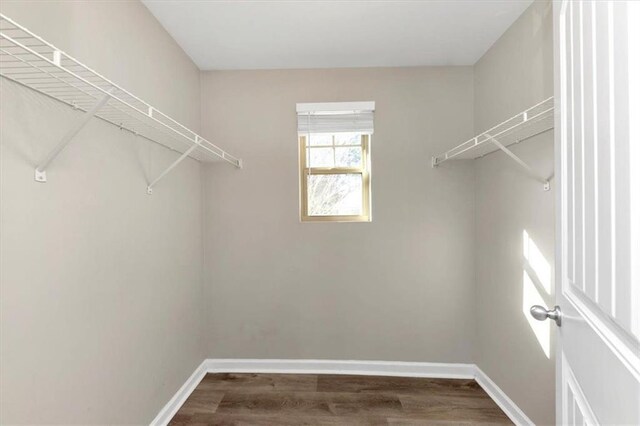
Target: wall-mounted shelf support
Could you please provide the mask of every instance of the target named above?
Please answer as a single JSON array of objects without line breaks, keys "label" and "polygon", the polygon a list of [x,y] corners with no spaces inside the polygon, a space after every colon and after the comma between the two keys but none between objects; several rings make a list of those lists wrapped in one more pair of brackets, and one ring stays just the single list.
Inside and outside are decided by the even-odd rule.
[{"label": "wall-mounted shelf support", "polygon": [[550,184],[549,180],[535,172],[531,167],[510,150],[493,137],[485,134],[486,137],[496,146],[506,154],[520,165],[526,172],[530,177],[538,181],[543,184],[543,189],[546,191],[550,190]]},{"label": "wall-mounted shelf support", "polygon": [[166,175],[172,170],[180,163],[191,154],[192,151],[199,147],[202,141],[203,140],[196,136],[196,142],[187,150],[176,160],[170,165],[155,179],[147,186],[147,192],[150,196],[153,192],[153,187]]},{"label": "wall-mounted shelf support", "polygon": [[108,102],[111,97],[111,91],[101,99],[89,110],[85,112],[82,116],[78,117],[66,134],[64,135],[56,146],[39,165],[35,168],[35,180],[38,182],[46,183],[46,169],[50,164],[71,141],[88,123],[104,105]]}]

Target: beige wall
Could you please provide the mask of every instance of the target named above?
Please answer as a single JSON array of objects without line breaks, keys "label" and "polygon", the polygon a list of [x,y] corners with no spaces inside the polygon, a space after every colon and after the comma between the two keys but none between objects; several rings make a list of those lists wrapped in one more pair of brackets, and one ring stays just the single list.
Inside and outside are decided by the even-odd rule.
[{"label": "beige wall", "polygon": [[[537,424],[555,424],[555,379],[554,342],[555,324],[551,329],[551,353],[548,359],[522,311],[529,308],[527,301],[523,303],[523,287],[529,283],[522,278],[525,269],[536,282],[536,275],[523,259],[523,231],[527,232],[548,263],[553,281],[554,243],[554,180],[551,191],[544,192],[541,184],[527,177],[515,162],[502,153],[497,152],[475,162],[476,184],[477,339],[475,361],[516,403]],[[536,1],[475,65],[475,129],[480,132],[552,95],[553,85],[552,7],[549,1]],[[513,151],[539,172],[548,176],[553,173],[553,132],[548,132],[513,147]],[[549,306],[553,306],[554,290],[552,281],[550,294],[540,293]]]},{"label": "beige wall", "polygon": [[[199,164],[188,159],[148,196],[145,183],[173,159],[176,154],[94,120],[51,166],[47,185],[33,182],[33,168],[75,117],[72,110],[1,79],[0,241],[1,373],[0,423],[148,423],[204,357],[362,359],[438,362],[476,362],[536,423],[552,424],[554,392],[553,343],[549,360],[543,353],[522,311],[522,230],[526,230],[552,266],[553,254],[553,191],[545,192],[500,152],[470,164],[449,163],[432,170],[430,157],[552,94],[551,4],[537,1],[474,67],[205,72],[201,73],[139,2],[18,2],[4,1],[0,10],[162,110],[198,130],[245,161],[243,171],[221,165],[206,167],[202,184]],[[372,223],[300,223],[298,215],[298,168],[295,103],[303,102],[376,101],[376,130],[372,145]],[[548,133],[513,149],[543,174],[553,171],[553,137]]]},{"label": "beige wall", "polygon": [[[33,168],[66,130],[77,113],[51,100],[0,78],[1,87],[0,180],[1,213],[0,332],[0,424],[141,424],[149,422],[205,357],[199,333],[202,322],[202,247],[200,166],[190,159],[158,185],[152,197],[146,194],[146,182],[177,156],[172,152],[97,120],[92,121],[49,168],[47,184],[34,182]],[[193,126],[199,126],[199,71],[139,2],[1,2],[2,12],[173,116]]]},{"label": "beige wall", "polygon": [[[245,168],[240,171],[223,168],[207,169],[205,181],[205,272],[210,292],[206,340],[208,357],[358,359],[444,362],[471,362],[474,325],[473,169],[459,164],[432,170],[429,158],[472,133],[473,101],[473,76],[471,67],[363,69],[205,72],[202,77],[202,119],[204,136],[219,141],[244,160]],[[326,101],[376,101],[375,133],[372,140],[372,223],[300,223],[298,207],[298,154],[295,103]]]}]

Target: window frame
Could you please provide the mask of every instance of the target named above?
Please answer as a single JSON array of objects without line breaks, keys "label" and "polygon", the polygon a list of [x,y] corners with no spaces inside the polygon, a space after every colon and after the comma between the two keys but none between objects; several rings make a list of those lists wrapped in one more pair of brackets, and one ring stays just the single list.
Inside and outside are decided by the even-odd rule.
[{"label": "window frame", "polygon": [[[307,135],[299,135],[299,163],[300,185],[300,218],[301,222],[371,222],[370,191],[370,163],[369,158],[370,134],[361,134],[362,163],[361,167],[308,167],[307,162]],[[307,176],[312,175],[334,175],[337,174],[356,174],[361,175],[362,183],[362,215],[339,215],[317,216],[308,214],[308,207]],[[335,145],[335,139],[331,146],[317,145],[312,148],[333,147],[331,148],[342,147],[339,145]]]}]

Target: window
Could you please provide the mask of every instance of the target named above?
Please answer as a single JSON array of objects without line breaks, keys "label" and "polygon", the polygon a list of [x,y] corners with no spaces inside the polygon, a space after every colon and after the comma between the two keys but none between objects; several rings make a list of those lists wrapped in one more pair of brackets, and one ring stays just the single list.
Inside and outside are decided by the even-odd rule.
[{"label": "window", "polygon": [[316,108],[321,105],[324,111],[301,112],[298,104],[300,167],[300,211],[302,221],[364,222],[371,221],[370,206],[370,163],[369,158],[372,129],[372,108],[362,117],[362,111],[349,110],[345,111],[326,110],[328,105],[344,109],[343,104],[311,104]]}]

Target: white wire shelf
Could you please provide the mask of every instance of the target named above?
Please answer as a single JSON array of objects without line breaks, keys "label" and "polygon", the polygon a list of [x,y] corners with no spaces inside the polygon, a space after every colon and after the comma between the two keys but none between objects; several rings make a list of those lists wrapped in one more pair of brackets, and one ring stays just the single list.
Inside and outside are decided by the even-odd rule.
[{"label": "white wire shelf", "polygon": [[550,187],[549,178],[541,176],[508,148],[512,145],[524,141],[554,128],[554,101],[551,97],[525,110],[467,141],[451,149],[440,155],[432,157],[432,167],[436,167],[445,162],[451,160],[476,159],[496,151],[501,150],[520,165],[530,177],[542,183],[544,190],[548,191]]},{"label": "white wire shelf", "polygon": [[62,51],[4,15],[0,14],[0,75],[36,91],[103,120],[184,155],[203,162],[224,161],[241,168],[241,160],[228,153],[116,84]]},{"label": "white wire shelf", "polygon": [[551,97],[525,110],[480,134],[438,156],[432,157],[432,166],[437,166],[449,160],[476,159],[501,149],[494,141],[498,141],[502,146],[507,147],[513,144],[521,142],[546,131],[553,129],[554,101]]}]

